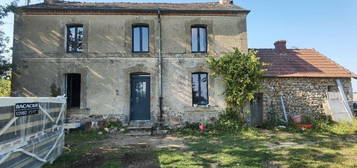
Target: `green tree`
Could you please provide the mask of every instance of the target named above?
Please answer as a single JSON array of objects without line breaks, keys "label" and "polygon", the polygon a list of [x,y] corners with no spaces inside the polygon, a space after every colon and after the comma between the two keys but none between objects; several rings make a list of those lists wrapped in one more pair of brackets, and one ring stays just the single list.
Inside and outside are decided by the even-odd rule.
[{"label": "green tree", "polygon": [[215,77],[222,77],[225,85],[225,92],[224,92],[226,99],[227,107],[226,111],[231,113],[238,117],[244,117],[243,110],[244,106],[248,103],[253,99],[256,92],[260,89],[261,85],[262,76],[265,70],[261,68],[265,65],[263,62],[261,62],[254,51],[242,52],[238,49],[234,47],[234,51],[226,54],[221,57],[208,56],[208,64],[210,68],[213,71],[212,76]]},{"label": "green tree", "polygon": [[[11,81],[9,80],[10,76],[10,72],[12,68],[12,67],[11,63],[7,60],[6,60],[4,55],[9,52],[7,45],[7,44],[9,40],[8,36],[2,31],[4,29],[0,29],[0,97],[5,96],[9,96],[11,91]],[[16,1],[11,1],[14,2],[9,5],[0,5],[0,28],[4,23],[3,19],[7,16],[10,11],[15,11]]]}]

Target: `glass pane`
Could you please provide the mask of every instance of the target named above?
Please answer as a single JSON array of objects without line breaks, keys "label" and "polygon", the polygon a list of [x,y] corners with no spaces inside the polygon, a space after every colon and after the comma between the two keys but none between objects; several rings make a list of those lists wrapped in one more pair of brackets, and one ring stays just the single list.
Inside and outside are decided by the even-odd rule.
[{"label": "glass pane", "polygon": [[200,104],[203,105],[207,105],[208,103],[208,90],[207,86],[209,85],[207,85],[208,79],[208,75],[206,73],[202,73],[201,75],[200,73],[200,84],[201,88],[200,99]]},{"label": "glass pane", "polygon": [[192,52],[197,52],[198,50],[198,28],[193,28],[191,29],[192,35],[192,39],[191,37],[192,41],[191,43],[192,47]]},{"label": "glass pane", "polygon": [[134,27],[133,30],[133,38],[132,36],[133,40],[133,44],[132,48],[133,46],[133,51],[135,52],[139,52],[140,50],[140,28],[138,27]]},{"label": "glass pane", "polygon": [[193,104],[198,104],[199,90],[199,75],[197,74],[192,74],[192,98]]},{"label": "glass pane", "polygon": [[206,40],[207,36],[207,29],[205,28],[200,28],[200,38],[199,36],[200,40],[199,38],[200,42],[200,46],[199,49],[200,47],[200,52],[204,52],[208,51],[206,50],[207,38]]},{"label": "glass pane", "polygon": [[149,50],[149,28],[147,27],[142,27],[142,51],[144,52],[148,52]]},{"label": "glass pane", "polygon": [[82,44],[83,42],[83,27],[78,27],[77,32],[77,50],[78,52],[82,52],[83,50]]},{"label": "glass pane", "polygon": [[73,50],[74,52],[75,40],[75,29],[74,27],[70,27],[69,29],[68,27],[67,41],[68,45],[67,43],[68,51],[72,52]]}]

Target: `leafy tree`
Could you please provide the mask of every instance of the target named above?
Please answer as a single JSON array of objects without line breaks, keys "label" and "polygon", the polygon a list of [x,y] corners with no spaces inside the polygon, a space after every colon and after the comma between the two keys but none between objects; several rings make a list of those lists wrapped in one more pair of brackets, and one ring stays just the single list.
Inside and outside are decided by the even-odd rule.
[{"label": "leafy tree", "polygon": [[238,49],[234,47],[234,51],[217,58],[212,56],[208,56],[208,64],[210,68],[213,71],[212,76],[215,77],[219,76],[223,79],[225,86],[225,94],[227,106],[227,111],[237,117],[244,117],[243,110],[244,106],[248,103],[253,99],[256,92],[260,89],[262,76],[265,70],[261,68],[265,65],[263,62],[261,62],[254,51],[242,52]]},{"label": "leafy tree", "polygon": [[[5,60],[5,56],[4,55],[9,52],[9,51],[6,46],[9,40],[9,39],[4,32],[0,28],[0,97],[5,96],[10,96],[11,88],[11,81],[9,80],[10,76],[10,72],[12,67],[11,63],[7,60]],[[0,25],[1,27],[4,23],[3,19],[7,16],[10,11],[15,11],[16,1],[12,1],[11,5],[0,5]]]}]

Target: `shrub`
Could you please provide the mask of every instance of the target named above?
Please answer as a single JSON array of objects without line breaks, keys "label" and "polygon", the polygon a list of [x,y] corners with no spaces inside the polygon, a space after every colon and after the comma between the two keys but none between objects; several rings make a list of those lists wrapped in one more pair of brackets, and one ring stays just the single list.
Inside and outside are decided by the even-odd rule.
[{"label": "shrub", "polygon": [[0,79],[0,97],[6,97],[10,96],[11,92],[11,81],[9,80],[4,79]]},{"label": "shrub", "polygon": [[200,123],[186,123],[184,128],[178,130],[178,133],[185,135],[206,135],[210,136],[214,135],[231,134],[240,134],[247,131],[255,130],[256,129],[252,127],[244,124],[245,123],[243,119],[232,112],[225,112],[220,115],[219,119],[214,122],[210,123],[207,123],[207,129],[204,133],[199,131],[199,127]]},{"label": "shrub", "polygon": [[215,77],[221,76],[225,85],[225,89],[224,93],[227,106],[227,110],[238,116],[244,117],[243,107],[253,99],[256,92],[260,89],[262,76],[265,70],[261,69],[265,64],[259,61],[259,59],[254,51],[242,52],[238,49],[234,47],[234,51],[217,58],[218,57],[208,56],[208,64],[210,68],[213,72],[211,75]]}]

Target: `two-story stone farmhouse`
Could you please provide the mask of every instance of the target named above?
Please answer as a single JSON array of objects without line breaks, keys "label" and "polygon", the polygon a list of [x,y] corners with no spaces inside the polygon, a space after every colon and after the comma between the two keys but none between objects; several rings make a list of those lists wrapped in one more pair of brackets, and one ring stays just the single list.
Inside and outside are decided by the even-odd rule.
[{"label": "two-story stone farmhouse", "polygon": [[[247,38],[246,17],[249,11],[234,5],[231,0],[222,0],[212,3],[182,3],[178,4],[160,3],[87,3],[46,0],[45,3],[21,7],[22,12],[15,15],[14,49],[13,61],[17,67],[13,75],[13,91],[15,96],[52,96],[66,94],[68,98],[68,115],[84,118],[92,115],[113,116],[118,118],[125,124],[144,121],[154,123],[161,121],[170,126],[177,126],[187,122],[197,122],[216,118],[225,106],[223,93],[224,85],[220,79],[212,79],[206,63],[207,55],[221,56],[235,48],[248,51]],[[287,97],[286,107],[303,113],[322,112],[322,103],[326,98],[327,91],[336,87],[335,78],[342,78],[348,98],[352,95],[350,78],[356,76],[313,50],[291,50],[279,49],[258,50],[262,60],[271,63],[265,76],[262,92],[255,101],[256,122],[260,122],[267,117],[271,104],[278,104],[280,94]]]}]

